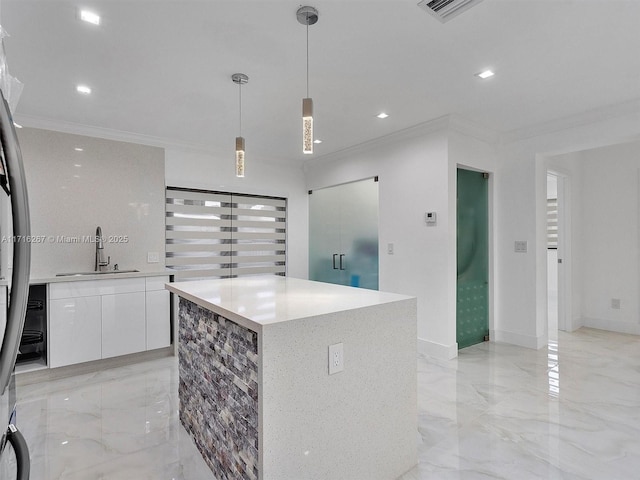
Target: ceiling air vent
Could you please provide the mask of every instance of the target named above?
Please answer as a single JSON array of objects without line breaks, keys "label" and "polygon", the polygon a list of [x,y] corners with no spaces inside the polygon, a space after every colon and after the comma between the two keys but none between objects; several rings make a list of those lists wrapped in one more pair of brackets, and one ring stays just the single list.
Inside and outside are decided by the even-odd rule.
[{"label": "ceiling air vent", "polygon": [[418,6],[434,16],[443,23],[448,21],[475,5],[481,2],[483,0],[421,0],[418,4]]}]

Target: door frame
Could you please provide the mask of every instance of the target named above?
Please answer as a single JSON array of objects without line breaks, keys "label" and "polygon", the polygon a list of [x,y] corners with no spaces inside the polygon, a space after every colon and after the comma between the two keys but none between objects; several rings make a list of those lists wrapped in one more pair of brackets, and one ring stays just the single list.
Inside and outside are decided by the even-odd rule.
[{"label": "door frame", "polygon": [[[558,264],[558,330],[567,331],[573,331],[577,327],[572,324],[572,256],[571,221],[571,185],[569,172],[556,168],[547,168],[547,175],[551,175],[557,178],[558,206],[558,259],[563,261]],[[547,321],[548,326],[548,312]]]}]

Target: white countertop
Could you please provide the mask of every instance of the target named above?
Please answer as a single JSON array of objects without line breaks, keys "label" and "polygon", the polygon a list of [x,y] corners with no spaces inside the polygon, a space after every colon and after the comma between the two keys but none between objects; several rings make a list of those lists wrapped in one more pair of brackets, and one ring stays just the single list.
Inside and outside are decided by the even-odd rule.
[{"label": "white countertop", "polygon": [[174,275],[176,271],[169,269],[161,269],[163,270],[144,271],[121,273],[114,273],[110,272],[91,274],[91,272],[87,272],[87,274],[77,275],[69,275],[46,277],[31,277],[29,282],[31,285],[36,284],[57,283],[64,282],[87,281],[106,279],[123,278],[151,277],[156,276],[165,276]]},{"label": "white countertop", "polygon": [[396,294],[273,275],[226,279],[218,279],[171,283],[165,286],[168,290],[206,309],[210,310],[256,331],[267,325],[348,310],[406,300],[414,297]]}]

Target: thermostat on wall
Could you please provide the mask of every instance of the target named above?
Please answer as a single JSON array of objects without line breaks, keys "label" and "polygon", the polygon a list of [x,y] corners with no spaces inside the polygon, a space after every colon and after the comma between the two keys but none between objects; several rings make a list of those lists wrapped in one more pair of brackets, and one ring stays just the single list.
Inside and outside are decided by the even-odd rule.
[{"label": "thermostat on wall", "polygon": [[427,226],[436,226],[437,222],[437,216],[436,212],[426,212],[425,215],[425,221]]}]

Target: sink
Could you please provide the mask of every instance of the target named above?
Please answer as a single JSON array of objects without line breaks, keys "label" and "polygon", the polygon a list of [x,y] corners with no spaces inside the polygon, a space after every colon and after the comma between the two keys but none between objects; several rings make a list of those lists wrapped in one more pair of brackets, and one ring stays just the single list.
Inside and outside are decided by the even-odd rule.
[{"label": "sink", "polygon": [[102,275],[111,274],[132,273],[136,273],[140,271],[135,269],[131,269],[129,270],[121,270],[99,271],[83,272],[61,273],[55,275],[58,276],[81,276]]}]

